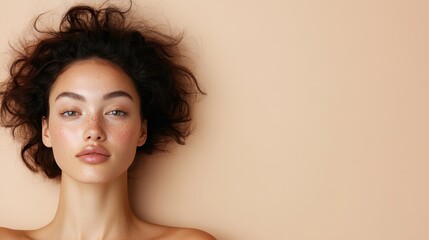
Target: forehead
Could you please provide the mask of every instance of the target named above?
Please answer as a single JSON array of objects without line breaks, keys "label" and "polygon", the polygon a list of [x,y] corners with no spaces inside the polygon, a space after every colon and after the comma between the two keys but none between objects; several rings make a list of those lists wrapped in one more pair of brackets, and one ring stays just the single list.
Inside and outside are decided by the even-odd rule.
[{"label": "forehead", "polygon": [[69,65],[65,69],[57,78],[52,86],[50,94],[50,98],[53,98],[62,92],[73,92],[87,96],[100,96],[108,92],[121,90],[126,92],[137,99],[138,99],[138,94],[132,79],[118,66],[106,60],[95,58],[90,58],[92,59],[80,60]]}]

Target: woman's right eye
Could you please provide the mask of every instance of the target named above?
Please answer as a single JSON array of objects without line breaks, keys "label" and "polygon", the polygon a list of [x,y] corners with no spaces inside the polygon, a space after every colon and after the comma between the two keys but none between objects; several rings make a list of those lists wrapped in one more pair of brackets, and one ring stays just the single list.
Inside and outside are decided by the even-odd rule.
[{"label": "woman's right eye", "polygon": [[77,115],[79,114],[75,111],[65,111],[60,114],[66,117],[78,116]]}]

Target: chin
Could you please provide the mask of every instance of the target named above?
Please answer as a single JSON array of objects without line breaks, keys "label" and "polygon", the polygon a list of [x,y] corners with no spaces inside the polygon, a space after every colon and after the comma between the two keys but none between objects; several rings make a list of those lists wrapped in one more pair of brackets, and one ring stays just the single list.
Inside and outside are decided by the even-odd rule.
[{"label": "chin", "polygon": [[65,178],[70,178],[76,181],[76,182],[88,184],[101,184],[110,183],[114,181],[118,180],[122,177],[127,178],[127,174],[125,170],[125,172],[117,173],[105,173],[93,171],[87,172],[89,171],[84,171],[77,173],[73,174],[73,173],[68,174],[63,172],[62,176],[62,180],[65,176]]}]

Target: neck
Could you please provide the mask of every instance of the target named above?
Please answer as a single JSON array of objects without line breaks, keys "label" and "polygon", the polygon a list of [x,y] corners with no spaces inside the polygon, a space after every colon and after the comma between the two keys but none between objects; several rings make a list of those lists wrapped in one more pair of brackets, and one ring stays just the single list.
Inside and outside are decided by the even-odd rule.
[{"label": "neck", "polygon": [[113,237],[117,237],[127,233],[132,223],[136,218],[131,209],[128,198],[127,175],[126,173],[112,181],[107,183],[82,183],[77,181],[66,175],[63,175],[61,181],[61,188],[59,204],[56,214],[51,224],[63,235],[61,239],[65,238],[76,239],[107,239]]}]

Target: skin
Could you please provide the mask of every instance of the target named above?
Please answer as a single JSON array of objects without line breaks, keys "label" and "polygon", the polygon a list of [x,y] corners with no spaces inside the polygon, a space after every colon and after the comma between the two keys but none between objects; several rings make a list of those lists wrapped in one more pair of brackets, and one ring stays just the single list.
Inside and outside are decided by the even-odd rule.
[{"label": "skin", "polygon": [[[141,118],[139,97],[131,79],[118,67],[105,60],[94,58],[76,62],[72,64],[58,77],[51,90],[49,98],[50,111],[48,116],[42,120],[43,143],[48,147],[52,147],[56,161],[62,170],[60,198],[58,208],[54,219],[46,226],[36,230],[26,231],[0,228],[0,239],[45,239],[65,240],[134,239],[216,239],[201,230],[163,226],[142,221],[135,215],[130,206],[128,196],[127,170],[134,160],[137,146],[144,145],[146,138],[146,122]],[[87,147],[101,147],[110,154],[101,163],[88,163],[77,157],[82,150]]]}]

